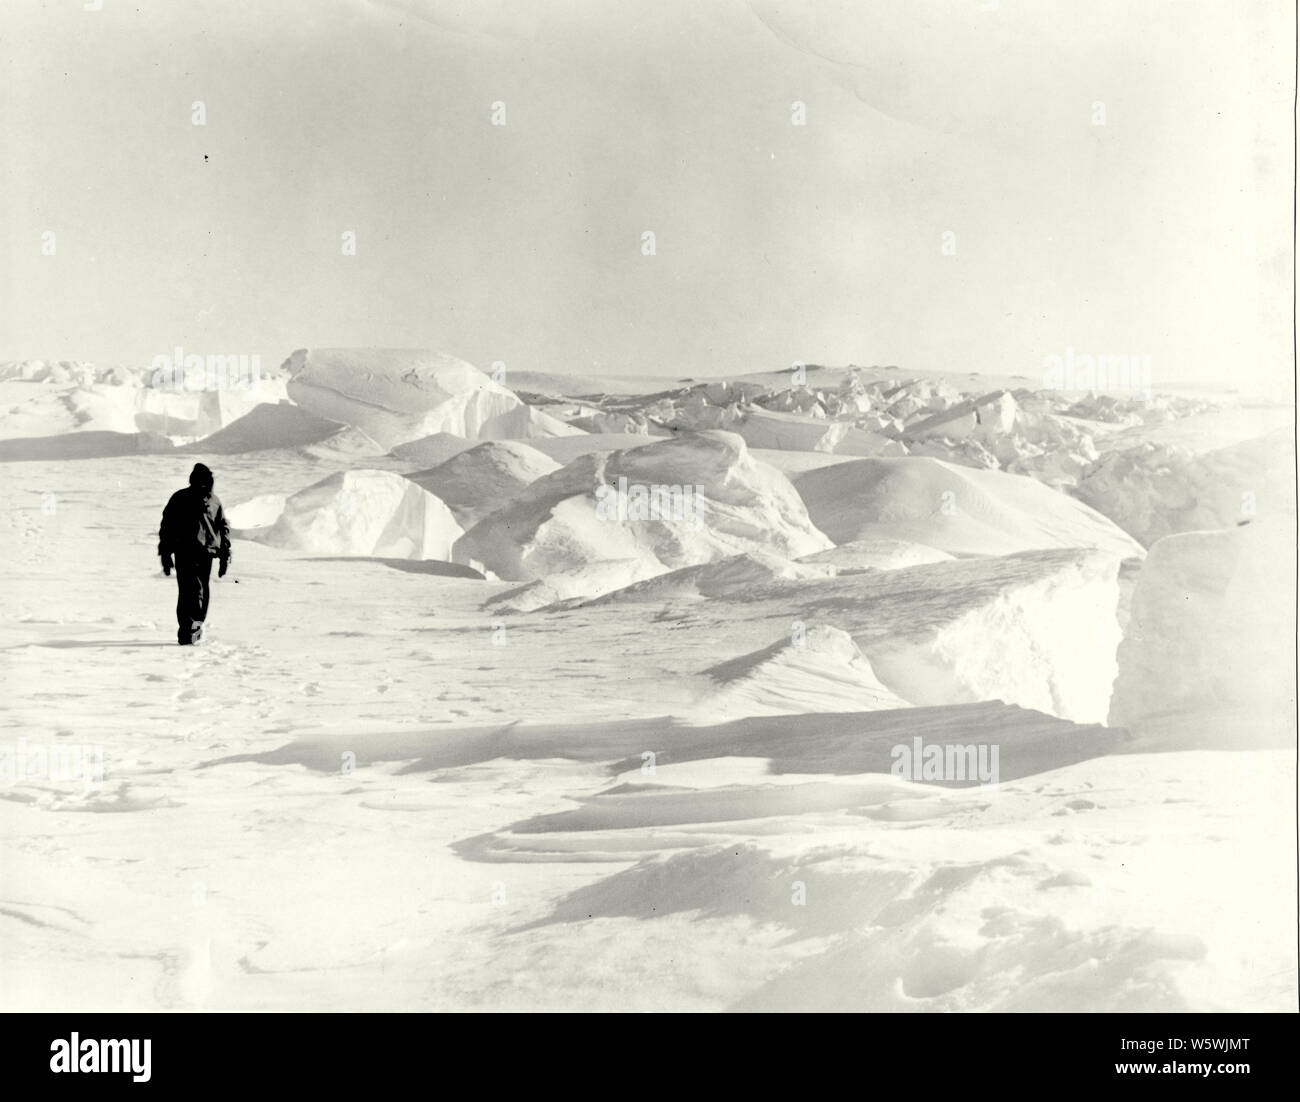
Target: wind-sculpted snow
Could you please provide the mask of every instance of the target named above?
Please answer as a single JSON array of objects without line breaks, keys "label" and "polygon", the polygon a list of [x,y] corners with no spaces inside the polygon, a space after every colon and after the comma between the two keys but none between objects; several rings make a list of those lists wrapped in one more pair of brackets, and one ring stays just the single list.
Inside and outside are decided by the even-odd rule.
[{"label": "wind-sculpted snow", "polygon": [[238,419],[192,445],[188,450],[201,454],[226,455],[285,447],[293,447],[319,443],[346,428],[341,423],[322,418],[290,403],[277,404],[260,404]]},{"label": "wind-sculpted snow", "polygon": [[752,459],[742,439],[727,432],[711,431],[665,440],[634,449],[580,457],[560,470],[536,480],[510,504],[476,524],[455,547],[456,562],[481,562],[503,579],[523,581],[577,568],[601,560],[634,560],[660,572],[727,557],[753,549],[771,550],[787,558],[824,549],[831,544],[811,523],[797,493],[782,474]]},{"label": "wind-sculpted snow", "polygon": [[[1000,770],[1002,782],[1032,776],[1120,749],[1129,741],[1126,732],[1097,725],[1082,725],[993,700],[956,706],[752,716],[721,722],[694,722],[662,715],[588,723],[510,723],[505,725],[392,731],[359,739],[351,732],[311,734],[262,753],[209,760],[209,767],[249,760],[282,765],[298,765],[324,772],[336,772],[342,750],[353,749],[358,767],[388,762],[406,762],[411,772],[464,767],[504,758],[519,760],[563,759],[604,765],[606,776],[639,769],[644,749],[654,749],[657,767],[738,756],[764,760],[767,774],[892,774],[897,758],[893,748],[920,738],[924,744],[952,741],[1001,741]],[[937,781],[941,787],[966,787],[981,783],[975,778]]]},{"label": "wind-sculpted snow", "polygon": [[522,405],[503,413],[494,415],[481,423],[473,434],[477,438],[483,440],[512,440],[580,436],[586,434],[584,429],[568,424],[537,408]]},{"label": "wind-sculpted snow", "polygon": [[591,598],[659,576],[657,567],[640,558],[632,559],[602,559],[588,564],[550,573],[489,598],[484,604],[485,609],[504,612],[527,612],[554,607],[561,607],[572,602],[581,603]]},{"label": "wind-sculpted snow", "polygon": [[[900,698],[918,706],[998,699],[1080,722],[1102,722],[1106,719],[1120,634],[1117,617],[1119,560],[1105,553],[1085,550],[1059,550],[944,562],[899,569],[795,580],[742,578],[739,584],[713,586],[707,602],[683,605],[678,611],[684,628],[722,619],[759,624],[772,633],[792,631],[792,624],[827,623],[846,632],[866,657],[880,682]],[[614,591],[588,605],[661,603],[666,599],[692,598],[701,591],[695,568]]]},{"label": "wind-sculpted snow", "polygon": [[[321,385],[232,421],[228,400],[140,398],[142,373],[52,361],[0,369],[0,458],[28,460],[0,484],[0,554],[13,583],[0,641],[10,673],[0,705],[0,827],[6,834],[0,1005],[7,1010],[787,1010],[1294,1010],[1294,490],[1255,440],[1294,412],[1028,390],[1029,380],[815,366],[732,379],[617,380],[509,375],[514,396],[405,352],[299,356]],[[175,585],[154,558],[159,510],[199,457],[211,466],[237,541],[232,571],[216,580],[203,648],[171,646]],[[788,447],[842,432],[836,447],[870,435],[946,458],[875,459]],[[18,737],[55,760],[103,761],[104,783],[27,767]],[[778,424],[783,450],[751,449],[735,434],[691,427]],[[1058,490],[1110,455],[1088,481],[1109,521]],[[1211,518],[1216,528],[1155,542],[1147,559],[1133,537]],[[699,500],[659,495],[669,515],[641,518],[652,487],[700,489]],[[1147,442],[1187,451],[1189,467],[1133,451]],[[548,437],[552,420],[605,431]],[[175,434],[138,432],[138,412]],[[485,570],[443,561],[454,546]],[[377,441],[368,423],[400,429]]]},{"label": "wind-sculpted snow", "polygon": [[549,456],[563,466],[583,456],[611,452],[651,445],[660,441],[663,437],[637,433],[587,433],[574,436],[529,439],[529,445]]},{"label": "wind-sculpted snow", "polygon": [[1082,473],[1074,495],[1109,518],[1147,546],[1165,536],[1182,532],[1220,528],[1256,517],[1295,510],[1293,431],[1285,428],[1257,438],[1198,455],[1176,445],[1146,443],[1105,455]]},{"label": "wind-sculpted snow", "polygon": [[446,503],[466,530],[479,520],[507,504],[526,487],[541,477],[560,469],[560,465],[541,452],[523,443],[511,441],[493,441],[480,444],[458,454],[433,468],[408,474],[408,478]]},{"label": "wind-sculpted snow", "polygon": [[443,502],[414,483],[391,472],[372,470],[347,470],[331,476],[293,495],[286,502],[283,512],[274,524],[249,536],[272,547],[323,554],[381,556],[416,559],[447,559],[462,529]]},{"label": "wind-sculpted snow", "polygon": [[834,548],[803,557],[800,561],[812,564],[830,564],[841,574],[873,570],[899,569],[905,567],[952,560],[954,556],[944,551],[921,544],[888,539],[854,541],[842,544]]},{"label": "wind-sculpted snow", "polygon": [[903,456],[909,452],[899,441],[854,427],[850,422],[817,420],[777,411],[757,409],[749,412],[729,428],[742,437],[751,448],[831,453],[862,456]]},{"label": "wind-sculpted snow", "polygon": [[443,431],[475,440],[486,426],[524,405],[517,395],[472,365],[445,353],[420,350],[369,349],[296,350],[284,366],[291,376],[286,388],[292,401],[319,416],[358,427],[387,448]]},{"label": "wind-sculpted snow", "polygon": [[261,403],[275,403],[285,398],[285,380],[275,372],[254,371],[248,357],[214,357],[211,377],[195,378],[193,387],[174,375],[161,382],[153,368],[127,367],[100,368],[88,363],[51,364],[40,361],[0,364],[0,403],[18,398],[17,404],[0,410],[0,439],[82,433],[148,434],[181,445],[213,433],[244,416]]},{"label": "wind-sculpted snow", "polygon": [[281,494],[265,494],[225,507],[225,516],[232,529],[232,535],[250,539],[249,533],[253,530],[273,526],[284,512],[286,497]]},{"label": "wind-sculpted snow", "polygon": [[825,564],[803,563],[757,549],[752,551],[707,563],[690,566],[625,583],[620,587],[609,586],[602,595],[594,595],[585,604],[595,606],[610,603],[653,603],[693,598],[740,597],[766,584],[783,580],[801,581],[827,578],[836,575],[835,567]]},{"label": "wind-sculpted snow", "polygon": [[1101,548],[1121,557],[1142,556],[1142,546],[1096,511],[1030,478],[952,465],[932,458],[912,457],[897,459],[869,459],[827,467],[794,476],[794,483],[814,524],[839,544],[865,539],[892,538],[923,544],[957,555],[1003,555],[1033,549],[1076,547]]},{"label": "wind-sculpted snow", "polygon": [[1285,746],[1294,744],[1295,624],[1294,525],[1283,515],[1218,531],[1181,533],[1152,544],[1132,599],[1130,618],[1118,654],[1119,669],[1110,710],[1111,723],[1128,725],[1153,744],[1193,747]]},{"label": "wind-sculpted snow", "polygon": [[711,714],[730,715],[787,714],[816,711],[858,711],[899,708],[908,705],[879,682],[869,662],[844,630],[820,624],[809,626],[758,651],[717,664],[703,672],[712,685],[701,693],[699,707],[692,715]]}]

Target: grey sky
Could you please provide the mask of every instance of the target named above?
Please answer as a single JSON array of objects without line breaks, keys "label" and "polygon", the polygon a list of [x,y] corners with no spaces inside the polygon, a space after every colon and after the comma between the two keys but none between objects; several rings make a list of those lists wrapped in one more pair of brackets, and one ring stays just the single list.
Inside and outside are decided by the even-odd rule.
[{"label": "grey sky", "polygon": [[[1044,355],[1076,352],[1150,354],[1156,382],[1190,378],[1289,391],[1294,11],[1286,0],[966,0],[798,4],[774,0],[536,0],[520,4],[426,0],[103,0],[103,11],[83,11],[84,0],[6,0],[0,11],[0,246],[0,356],[142,361],[169,350],[258,353],[273,364],[301,345],[427,346],[514,369],[701,375],[778,368],[798,359],[1040,375]],[[357,255],[341,255],[342,232],[356,232]],[[791,125],[794,100],[807,104],[807,126]],[[641,255],[644,230],[656,233],[657,256]],[[506,126],[491,126],[493,102],[506,103]],[[192,102],[203,101],[207,125],[191,125]],[[955,233],[956,256],[941,255],[943,232]],[[42,255],[44,232],[56,233],[57,254]]]}]

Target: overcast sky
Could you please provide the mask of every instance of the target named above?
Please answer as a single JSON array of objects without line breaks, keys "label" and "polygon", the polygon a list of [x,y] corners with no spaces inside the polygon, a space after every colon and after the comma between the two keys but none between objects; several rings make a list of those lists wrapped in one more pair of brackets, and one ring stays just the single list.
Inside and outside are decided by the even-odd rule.
[{"label": "overcast sky", "polygon": [[[1076,352],[1151,355],[1155,383],[1188,378],[1290,388],[1293,12],[1290,0],[916,0],[798,3],[787,0],[466,0],[102,0],[102,11],[83,11],[86,0],[5,0],[0,15],[0,356],[143,362],[180,344],[191,353],[256,353],[277,364],[298,346],[438,347],[485,367],[703,376],[783,367],[796,360],[1041,374],[1044,356]],[[806,104],[806,126],[793,125],[793,102]],[[356,233],[356,256],[343,255],[343,233]],[[505,126],[492,126],[493,103],[505,103]],[[655,233],[655,256],[643,255],[643,232]]]}]

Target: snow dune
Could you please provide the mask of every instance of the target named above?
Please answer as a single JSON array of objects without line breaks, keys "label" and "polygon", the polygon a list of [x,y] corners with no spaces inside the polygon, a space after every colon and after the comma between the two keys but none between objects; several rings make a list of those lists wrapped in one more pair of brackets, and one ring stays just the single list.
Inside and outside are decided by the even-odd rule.
[{"label": "snow dune", "polygon": [[754,591],[756,587],[783,580],[798,581],[833,577],[836,572],[832,566],[802,563],[771,553],[757,549],[711,562],[685,567],[613,588],[584,602],[586,606],[595,607],[610,603],[654,603],[677,600],[726,596],[741,597]]},{"label": "snow dune", "polygon": [[[771,550],[788,557],[825,549],[831,544],[809,521],[805,508],[787,479],[777,471],[753,460],[739,436],[712,430],[607,454],[580,457],[563,468],[534,482],[509,504],[476,524],[455,547],[456,562],[480,561],[503,579],[524,581],[585,566],[600,560],[633,560],[659,572],[727,557],[753,549]],[[647,498],[651,487],[663,487],[675,492],[641,517],[629,499],[637,487]]]},{"label": "snow dune", "polygon": [[1148,546],[1162,537],[1182,532],[1217,529],[1257,517],[1295,513],[1293,429],[1287,428],[1196,455],[1179,445],[1145,442],[1124,450],[1109,452],[1083,472],[1073,494]]},{"label": "snow dune", "polygon": [[850,573],[871,570],[895,569],[935,562],[949,561],[954,557],[946,552],[926,545],[891,539],[854,540],[828,550],[802,557],[801,562],[813,564],[828,564],[834,566],[837,573]]},{"label": "snow dune", "polygon": [[540,451],[518,441],[490,441],[472,447],[430,469],[408,474],[408,478],[446,503],[462,526],[468,529],[479,520],[507,504],[524,489],[539,478],[560,469],[560,465]]},{"label": "snow dune", "polygon": [[345,429],[344,424],[317,416],[293,404],[287,402],[279,404],[259,404],[239,418],[186,448],[190,452],[212,455],[226,455],[286,447],[297,447],[321,442]]},{"label": "snow dune", "polygon": [[423,350],[371,349],[305,349],[294,352],[283,366],[290,376],[286,392],[295,403],[318,416],[360,428],[386,448],[442,432],[475,439],[489,422],[524,406],[518,396],[469,363],[445,353]]},{"label": "snow dune", "polygon": [[891,570],[792,579],[755,576],[752,562],[729,585],[725,576],[708,589],[709,602],[699,603],[701,567],[618,589],[581,607],[597,608],[606,604],[661,604],[667,599],[697,598],[694,603],[670,606],[685,628],[703,631],[718,622],[752,624],[755,631],[790,632],[798,624],[825,623],[847,632],[866,657],[880,682],[900,698],[918,706],[1000,700],[1081,722],[1103,722],[1107,716],[1120,633],[1117,616],[1119,560],[1100,551],[1069,549],[941,562]]},{"label": "snow dune", "polygon": [[891,538],[923,544],[956,555],[1004,555],[1032,549],[1093,546],[1123,557],[1143,555],[1141,545],[1096,511],[1030,478],[956,465],[928,457],[866,459],[822,468],[794,476],[794,483],[814,524],[838,544],[865,539]]},{"label": "snow dune", "polygon": [[391,472],[372,470],[349,470],[336,473],[289,497],[279,518],[270,526],[247,535],[272,547],[323,554],[378,556],[412,559],[448,559],[452,545],[463,531],[444,503],[408,480]]},{"label": "snow dune", "polygon": [[726,715],[787,714],[821,711],[859,711],[902,708],[908,705],[878,681],[870,664],[846,632],[828,625],[811,625],[758,651],[717,664],[703,672],[715,687],[702,693],[696,716],[708,712]]}]

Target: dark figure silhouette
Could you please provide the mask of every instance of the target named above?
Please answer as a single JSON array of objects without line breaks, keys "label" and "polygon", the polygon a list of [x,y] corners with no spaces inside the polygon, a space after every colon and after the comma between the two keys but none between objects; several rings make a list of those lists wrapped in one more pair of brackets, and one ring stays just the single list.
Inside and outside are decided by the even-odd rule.
[{"label": "dark figure silhouette", "polygon": [[177,640],[180,645],[199,644],[203,637],[203,627],[209,603],[211,566],[214,557],[220,560],[218,578],[226,575],[231,558],[229,529],[220,501],[213,492],[214,478],[210,468],[199,462],[189,476],[189,486],[174,493],[164,509],[159,535],[158,551],[165,574],[170,575],[174,564],[178,586],[177,616],[178,626]]}]

